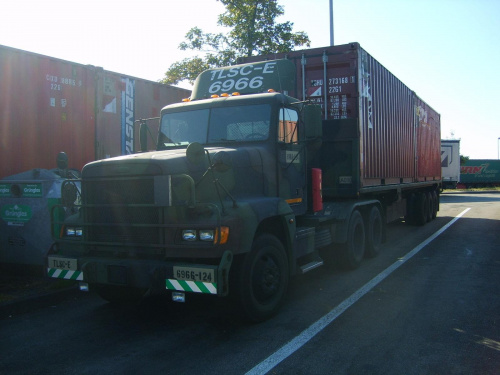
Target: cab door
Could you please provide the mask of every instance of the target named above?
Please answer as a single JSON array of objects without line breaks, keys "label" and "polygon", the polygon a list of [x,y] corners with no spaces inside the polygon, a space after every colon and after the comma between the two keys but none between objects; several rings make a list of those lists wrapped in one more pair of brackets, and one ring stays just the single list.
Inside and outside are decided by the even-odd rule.
[{"label": "cab door", "polygon": [[298,111],[292,108],[283,107],[280,111],[278,128],[278,182],[279,196],[283,199],[287,201],[296,215],[305,213],[307,209],[306,178],[306,157],[305,153],[304,142],[300,142],[304,139],[304,131]]}]

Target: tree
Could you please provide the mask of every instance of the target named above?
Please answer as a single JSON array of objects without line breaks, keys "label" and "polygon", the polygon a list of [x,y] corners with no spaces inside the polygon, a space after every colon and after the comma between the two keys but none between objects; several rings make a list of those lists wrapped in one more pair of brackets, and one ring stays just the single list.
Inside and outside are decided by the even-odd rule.
[{"label": "tree", "polygon": [[288,52],[299,46],[310,46],[310,40],[305,32],[292,32],[293,22],[276,23],[276,18],[284,14],[284,9],[274,0],[218,0],[225,6],[226,10],[223,14],[219,15],[217,25],[230,28],[229,33],[221,33],[215,34],[205,33],[197,27],[190,29],[185,36],[186,40],[179,45],[179,50],[192,50],[199,51],[204,55],[184,59],[174,63],[170,66],[161,82],[167,84],[176,84],[187,79],[192,84],[200,72],[207,69],[235,64],[239,57],[251,56],[255,54],[263,54]]},{"label": "tree", "polygon": [[460,155],[460,165],[464,165],[468,162],[469,158],[469,156]]}]

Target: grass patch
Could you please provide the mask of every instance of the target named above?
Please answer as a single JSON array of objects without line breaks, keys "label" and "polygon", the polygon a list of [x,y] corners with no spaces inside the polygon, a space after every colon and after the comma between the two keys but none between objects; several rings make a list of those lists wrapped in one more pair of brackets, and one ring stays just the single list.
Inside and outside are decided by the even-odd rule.
[{"label": "grass patch", "polygon": [[500,187],[485,187],[483,188],[479,188],[459,189],[444,189],[443,192],[466,192],[464,193],[471,192],[483,192],[500,191]]}]

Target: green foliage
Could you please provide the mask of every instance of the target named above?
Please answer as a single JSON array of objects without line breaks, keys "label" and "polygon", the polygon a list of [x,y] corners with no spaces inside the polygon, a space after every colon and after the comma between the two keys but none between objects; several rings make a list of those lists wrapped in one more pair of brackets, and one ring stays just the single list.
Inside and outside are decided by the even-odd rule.
[{"label": "green foliage", "polygon": [[179,50],[187,50],[200,51],[202,55],[176,62],[170,66],[161,82],[167,84],[176,84],[182,81],[187,80],[192,84],[199,73],[207,69],[235,64],[238,58],[253,55],[287,52],[298,46],[310,46],[310,40],[305,32],[293,32],[293,22],[275,23],[276,18],[284,14],[284,9],[274,0],[218,0],[225,6],[226,11],[218,17],[218,26],[230,28],[230,32],[214,34],[205,33],[197,27],[190,29],[185,36],[186,40],[179,45]]},{"label": "green foliage", "polygon": [[461,166],[466,164],[469,159],[469,156],[466,156],[460,155],[460,164]]}]

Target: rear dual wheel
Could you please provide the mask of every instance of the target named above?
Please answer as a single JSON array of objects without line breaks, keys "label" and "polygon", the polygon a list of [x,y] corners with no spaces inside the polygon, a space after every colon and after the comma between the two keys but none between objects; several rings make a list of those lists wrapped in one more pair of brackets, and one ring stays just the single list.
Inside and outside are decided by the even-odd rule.
[{"label": "rear dual wheel", "polygon": [[433,217],[434,209],[434,200],[432,194],[432,192],[427,192],[426,195],[428,207],[427,216],[427,222],[428,222],[432,221]]},{"label": "rear dual wheel", "polygon": [[437,191],[433,191],[431,195],[432,196],[433,204],[432,219],[434,219],[437,217],[437,213],[439,209],[439,198],[437,193],[435,192]]},{"label": "rear dual wheel", "polygon": [[415,203],[413,208],[414,210],[413,214],[414,216],[414,220],[415,224],[421,226],[425,224],[428,220],[429,212],[429,207],[428,198],[427,194],[423,192],[416,193]]},{"label": "rear dual wheel", "polygon": [[410,224],[413,224],[421,226],[430,221],[434,219],[437,215],[438,208],[439,202],[438,197],[436,191],[429,192],[418,192],[408,198],[406,221]]},{"label": "rear dual wheel", "polygon": [[351,215],[348,226],[347,240],[345,244],[342,244],[338,255],[338,260],[342,268],[351,270],[359,267],[364,257],[365,251],[365,239],[366,241],[364,222],[361,214],[358,210],[354,210]]},{"label": "rear dual wheel", "polygon": [[366,256],[371,258],[377,256],[380,252],[383,240],[384,225],[381,213],[377,206],[373,206],[370,210],[369,214],[367,218],[366,241]]},{"label": "rear dual wheel", "polygon": [[416,213],[415,215],[416,209],[417,199],[417,195],[412,193],[407,198],[406,209],[405,222],[410,225],[415,225],[416,223]]}]

